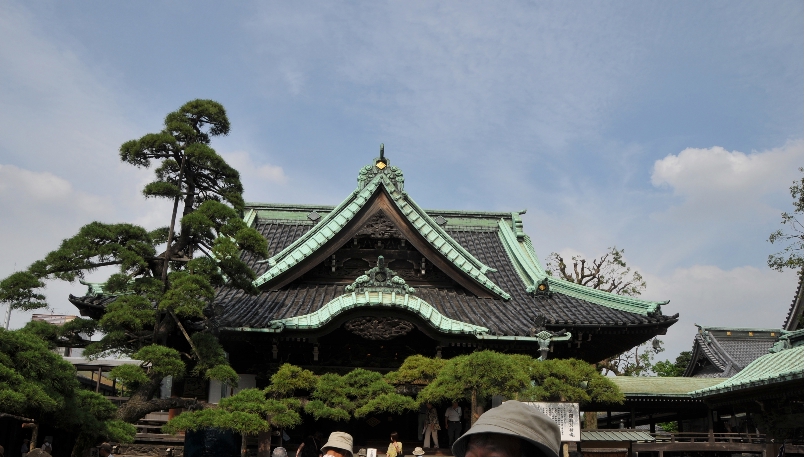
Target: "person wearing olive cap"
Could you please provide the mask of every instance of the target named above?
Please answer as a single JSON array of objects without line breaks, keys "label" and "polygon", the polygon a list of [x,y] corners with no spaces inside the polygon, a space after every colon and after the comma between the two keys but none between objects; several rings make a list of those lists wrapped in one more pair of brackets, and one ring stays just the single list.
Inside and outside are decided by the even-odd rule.
[{"label": "person wearing olive cap", "polygon": [[343,432],[332,432],[330,435],[328,440],[321,449],[325,456],[340,457],[353,457],[353,439],[350,434]]},{"label": "person wearing olive cap", "polygon": [[558,457],[561,443],[560,429],[555,422],[532,406],[510,399],[498,407],[485,412],[466,433],[457,440],[452,447],[454,457]]}]

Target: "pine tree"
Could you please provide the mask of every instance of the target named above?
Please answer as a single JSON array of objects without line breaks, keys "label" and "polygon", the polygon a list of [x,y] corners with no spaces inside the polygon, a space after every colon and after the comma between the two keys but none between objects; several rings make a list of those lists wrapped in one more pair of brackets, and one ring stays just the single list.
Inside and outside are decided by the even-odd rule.
[{"label": "pine tree", "polygon": [[98,319],[82,319],[73,325],[73,337],[79,333],[101,332],[102,338],[86,346],[85,355],[125,355],[143,361],[142,366],[121,366],[111,372],[131,393],[131,398],[118,409],[115,417],[132,423],[152,411],[189,406],[189,400],[178,398],[154,398],[164,377],[200,376],[236,384],[237,375],[227,363],[209,320],[215,316],[211,303],[217,286],[227,285],[253,293],[255,275],[240,258],[243,253],[263,257],[268,255],[267,243],[262,236],[243,222],[241,215],[244,205],[239,175],[210,145],[212,137],[229,134],[230,125],[223,106],[211,100],[193,100],[166,116],[163,130],[124,143],[119,150],[121,160],[137,167],[155,166],[155,179],[142,190],[145,197],[170,199],[173,203],[172,213],[164,215],[170,226],[151,231],[130,223],[89,223],[51,252],[24,271],[13,274],[0,282],[0,301],[19,309],[36,309],[47,305],[41,292],[46,280],[58,279],[73,282],[102,267],[114,267],[117,271],[103,284],[103,292],[109,299]]}]

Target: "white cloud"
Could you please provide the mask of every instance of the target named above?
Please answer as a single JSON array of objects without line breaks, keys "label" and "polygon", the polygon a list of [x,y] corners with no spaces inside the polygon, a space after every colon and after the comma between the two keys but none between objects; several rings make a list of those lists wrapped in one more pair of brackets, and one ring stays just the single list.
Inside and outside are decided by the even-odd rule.
[{"label": "white cloud", "polygon": [[796,290],[797,276],[791,271],[783,273],[746,266],[726,270],[710,265],[696,265],[686,268],[678,268],[667,276],[644,275],[649,286],[643,297],[654,300],[670,300],[670,304],[662,308],[665,315],[680,314],[680,321],[670,328],[666,336],[661,337],[668,351],[659,358],[673,358],[681,351],[690,350],[695,330],[694,324],[713,326],[725,326],[763,328],[781,328]]},{"label": "white cloud", "polygon": [[283,184],[287,183],[287,178],[282,167],[274,165],[268,164],[259,165],[255,164],[252,158],[247,152],[239,151],[240,152],[223,153],[222,155],[229,165],[236,169],[240,172],[242,180],[251,180],[279,184]]},{"label": "white cloud", "polygon": [[755,200],[770,192],[776,192],[787,187],[797,174],[797,167],[804,165],[804,141],[798,140],[775,149],[747,154],[739,151],[730,152],[718,146],[705,149],[695,148],[688,148],[675,155],[670,155],[655,162],[650,182],[655,186],[667,186],[672,188],[674,193],[689,200],[707,202],[707,201],[728,202],[739,204],[747,200]]}]

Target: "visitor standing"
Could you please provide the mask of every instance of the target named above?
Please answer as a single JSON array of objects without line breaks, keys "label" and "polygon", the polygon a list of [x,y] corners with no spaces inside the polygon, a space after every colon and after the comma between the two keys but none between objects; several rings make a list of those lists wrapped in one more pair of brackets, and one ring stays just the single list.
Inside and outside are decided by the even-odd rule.
[{"label": "visitor standing", "polygon": [[49,454],[52,454],[53,450],[52,443],[52,437],[47,436],[49,437],[46,437],[44,442],[42,446],[41,445],[41,450]]},{"label": "visitor standing", "polygon": [[30,440],[28,439],[24,439],[21,449],[21,455],[22,457],[26,457],[28,453],[30,450]]},{"label": "visitor standing", "polygon": [[320,449],[321,445],[323,442],[323,435],[319,432],[315,432],[314,434],[308,435],[300,445],[296,453],[296,457],[319,457],[323,455]]},{"label": "visitor standing", "polygon": [[417,437],[419,442],[423,441],[424,431],[426,426],[426,422],[428,413],[428,409],[426,404],[422,403],[419,408],[418,415],[418,421],[417,425],[418,425]]},{"label": "visitor standing", "polygon": [[462,411],[457,401],[453,401],[451,407],[447,408],[445,415],[445,426],[448,432],[449,444],[451,448],[454,443],[461,435],[462,423],[461,424]]},{"label": "visitor standing", "polygon": [[114,457],[113,454],[113,450],[112,446],[108,443],[102,443],[99,447],[99,456],[102,457]]},{"label": "visitor standing", "polygon": [[424,448],[430,448],[430,441],[432,436],[434,448],[439,448],[438,437],[438,431],[441,429],[439,424],[440,420],[436,409],[431,403],[427,403],[426,408],[427,406],[428,411],[426,423],[424,430]]},{"label": "visitor standing", "polygon": [[398,432],[394,432],[390,434],[391,442],[386,453],[386,457],[403,457],[402,448],[402,443],[398,441],[399,437]]}]

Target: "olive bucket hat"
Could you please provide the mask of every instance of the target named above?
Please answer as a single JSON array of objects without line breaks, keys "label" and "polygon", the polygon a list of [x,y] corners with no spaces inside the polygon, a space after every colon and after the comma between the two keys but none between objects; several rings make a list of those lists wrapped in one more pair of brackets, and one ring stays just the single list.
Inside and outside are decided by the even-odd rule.
[{"label": "olive bucket hat", "polygon": [[472,435],[483,433],[493,433],[518,437],[534,445],[547,457],[558,457],[561,443],[560,429],[555,422],[532,406],[512,399],[499,406],[488,411],[481,415],[472,427],[453,444],[452,449],[454,457],[465,457],[469,441]]},{"label": "olive bucket hat", "polygon": [[322,446],[321,451],[325,453],[330,448],[341,450],[348,453],[349,457],[353,457],[353,439],[350,434],[343,432],[332,432],[329,437],[328,441]]}]

